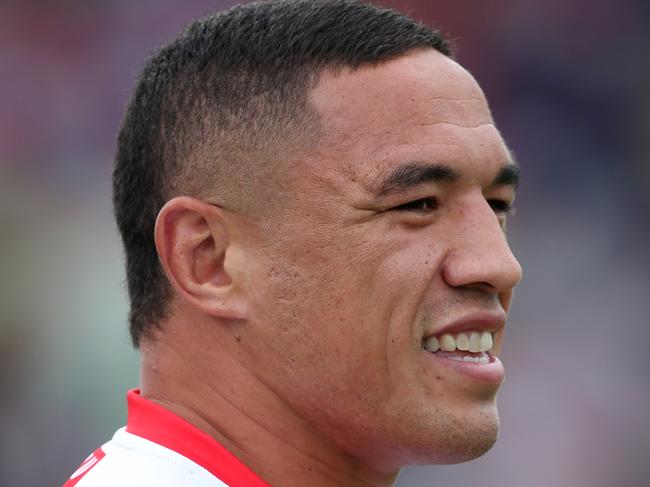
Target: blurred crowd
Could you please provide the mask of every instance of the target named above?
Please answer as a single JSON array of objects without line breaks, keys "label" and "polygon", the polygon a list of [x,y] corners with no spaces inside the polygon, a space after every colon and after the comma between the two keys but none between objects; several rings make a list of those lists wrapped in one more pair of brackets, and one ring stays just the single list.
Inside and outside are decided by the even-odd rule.
[{"label": "blurred crowd", "polygon": [[[388,0],[380,3],[402,9],[442,30],[456,42],[459,61],[473,73],[486,92],[497,123],[521,165],[523,178],[515,216],[509,229],[511,243],[524,268],[524,279],[516,294],[503,356],[508,378],[500,396],[502,435],[494,449],[481,459],[460,466],[408,468],[400,475],[399,487],[434,485],[459,486],[474,482],[486,487],[578,487],[641,486],[650,484],[650,380],[644,347],[650,340],[650,320],[644,306],[650,298],[650,6],[646,0]],[[200,0],[4,1],[0,3],[0,381],[0,486],[61,485],[70,471],[125,420],[124,392],[138,384],[137,354],[131,350],[126,329],[127,306],[121,250],[111,213],[110,178],[115,135],[132,86],[146,55],[194,19],[227,6],[233,2]]]}]

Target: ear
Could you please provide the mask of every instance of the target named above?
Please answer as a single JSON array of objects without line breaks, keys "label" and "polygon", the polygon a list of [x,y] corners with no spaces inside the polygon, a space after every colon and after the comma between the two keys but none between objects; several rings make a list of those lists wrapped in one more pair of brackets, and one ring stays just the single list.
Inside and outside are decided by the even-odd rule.
[{"label": "ear", "polygon": [[174,198],[166,203],[157,216],[155,228],[155,241],[160,261],[168,278],[175,289],[183,298],[195,307],[212,316],[226,318],[243,318],[245,314],[242,298],[238,284],[226,270],[225,262],[229,255],[231,243],[223,209],[190,197],[183,196]]}]

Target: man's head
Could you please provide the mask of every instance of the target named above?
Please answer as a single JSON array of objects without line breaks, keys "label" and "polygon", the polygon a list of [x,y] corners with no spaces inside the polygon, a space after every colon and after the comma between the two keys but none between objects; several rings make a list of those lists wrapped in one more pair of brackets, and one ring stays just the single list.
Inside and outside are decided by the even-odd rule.
[{"label": "man's head", "polygon": [[[462,462],[484,453],[495,441],[498,428],[495,398],[503,373],[498,360],[506,311],[521,273],[502,232],[516,182],[516,168],[493,122],[485,97],[470,74],[449,58],[446,45],[435,32],[395,13],[349,2],[280,2],[240,8],[196,24],[147,64],[121,133],[115,177],[116,213],[126,245],[134,340],[175,340],[189,345],[181,352],[197,359],[196,371],[228,356],[330,444],[377,471],[391,472],[406,464]],[[480,347],[471,331],[494,338],[491,354],[425,350],[440,342],[445,350],[453,338]]]},{"label": "man's head", "polygon": [[323,71],[377,64],[414,49],[431,48],[449,55],[449,47],[436,32],[398,13],[348,1],[278,1],[240,6],[195,22],[176,39],[156,52],[148,61],[141,74],[125,116],[119,136],[114,175],[114,203],[117,222],[126,248],[128,288],[131,300],[130,329],[135,346],[167,313],[172,291],[161,269],[152,237],[156,217],[165,202],[175,196],[184,195],[216,199],[221,205],[245,213],[267,212],[275,205],[286,174],[286,160],[297,152],[308,148],[318,137],[320,118],[309,103],[310,92]]}]

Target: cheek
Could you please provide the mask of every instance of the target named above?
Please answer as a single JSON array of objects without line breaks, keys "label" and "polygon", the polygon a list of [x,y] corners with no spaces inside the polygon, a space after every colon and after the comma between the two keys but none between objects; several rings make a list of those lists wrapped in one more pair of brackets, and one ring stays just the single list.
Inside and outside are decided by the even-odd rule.
[{"label": "cheek", "polygon": [[305,246],[294,250],[287,246],[281,251],[275,251],[272,258],[264,259],[267,264],[259,281],[263,283],[254,296],[252,321],[265,338],[273,353],[292,367],[297,368],[304,364],[314,372],[326,365],[328,356],[344,352],[346,344],[350,342],[351,328],[345,325],[352,315],[346,295],[350,294],[350,289],[341,289],[343,283],[350,283],[350,276],[345,274],[345,269],[338,269],[331,258],[327,258],[322,251]]},{"label": "cheek", "polygon": [[259,279],[264,283],[254,294],[252,322],[255,326],[256,340],[264,344],[265,361],[259,361],[260,372],[293,398],[323,408],[329,403],[332,411],[345,405],[334,406],[336,398],[352,403],[354,394],[382,387],[370,384],[377,381],[378,370],[385,370],[381,363],[386,355],[386,323],[390,316],[385,311],[382,300],[378,297],[375,273],[378,266],[353,254],[354,246],[317,245],[310,243],[294,248],[286,246],[265,260],[266,264]]},{"label": "cheek", "polygon": [[269,361],[275,361],[275,373],[292,380],[315,376],[322,389],[327,386],[350,395],[362,382],[366,391],[373,382],[375,390],[390,388],[388,382],[403,380],[405,364],[420,350],[421,326],[416,320],[437,264],[436,250],[421,237],[387,228],[379,232],[366,227],[318,233],[312,227],[309,233],[302,231],[283,232],[293,238],[275,239],[259,260],[264,263],[258,271],[257,281],[263,283],[255,292],[253,321],[263,323],[261,343],[265,344]]},{"label": "cheek", "polygon": [[381,238],[372,238],[375,233],[363,230],[355,232],[309,236],[299,240],[295,239],[274,250],[264,277],[267,294],[260,304],[261,312],[268,305],[272,313],[266,312],[272,326],[277,325],[290,342],[297,343],[310,354],[319,354],[322,361],[328,351],[337,362],[336,354],[349,353],[344,362],[366,363],[385,359],[391,348],[405,348],[404,340],[409,340],[410,347],[414,339],[421,340],[421,330],[417,328],[416,320],[424,302],[431,297],[426,295],[440,266],[440,252],[423,238],[396,232],[394,238],[386,238],[387,232],[381,232]]}]

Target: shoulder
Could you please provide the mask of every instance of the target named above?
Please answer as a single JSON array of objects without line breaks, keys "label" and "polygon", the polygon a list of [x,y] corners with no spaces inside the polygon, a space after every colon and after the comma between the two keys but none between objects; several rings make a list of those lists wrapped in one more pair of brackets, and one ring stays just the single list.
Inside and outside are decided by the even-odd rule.
[{"label": "shoulder", "polygon": [[105,487],[118,485],[122,487],[138,487],[145,486],[168,487],[181,485],[191,487],[227,487],[227,485],[218,479],[204,468],[183,456],[169,449],[121,429],[114,435],[113,439],[91,454],[72,475],[63,487]]}]

